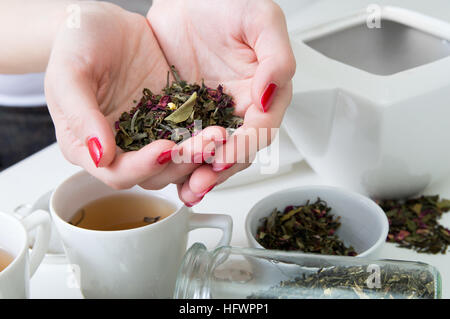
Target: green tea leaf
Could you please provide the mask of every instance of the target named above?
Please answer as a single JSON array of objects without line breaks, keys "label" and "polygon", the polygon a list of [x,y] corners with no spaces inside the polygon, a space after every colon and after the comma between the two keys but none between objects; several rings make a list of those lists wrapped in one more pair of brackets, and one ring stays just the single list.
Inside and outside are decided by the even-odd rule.
[{"label": "green tea leaf", "polygon": [[306,252],[334,255],[355,256],[356,252],[352,246],[348,247],[337,237],[336,232],[340,225],[340,216],[334,216],[330,214],[331,209],[325,202],[319,198],[313,203],[308,202],[303,205],[286,207],[283,212],[279,211],[275,208],[270,215],[262,220],[262,224],[257,231],[257,241],[264,247],[269,249],[288,250],[300,250]]},{"label": "green tea leaf", "polygon": [[422,208],[422,204],[415,204],[411,209],[418,215],[420,215]]},{"label": "green tea leaf", "polygon": [[437,203],[437,205],[441,210],[446,211],[450,210],[450,200],[446,199],[443,199],[443,200]]},{"label": "green tea leaf", "polygon": [[446,253],[448,245],[450,242],[450,231],[437,222],[441,217],[443,212],[447,212],[450,207],[450,200],[444,199],[440,201],[438,195],[422,197],[404,200],[378,200],[377,202],[385,212],[390,224],[389,233],[386,240],[390,242],[395,242],[402,247],[415,250],[421,253],[430,253],[434,254],[441,253]]},{"label": "green tea leaf", "polygon": [[[163,90],[163,94],[155,94],[147,88],[143,88],[142,97],[130,111],[122,113],[119,119],[115,124],[116,134],[116,144],[125,151],[135,151],[158,139],[172,139],[178,143],[188,138],[200,129],[213,125],[221,126],[234,131],[243,124],[243,119],[234,115],[234,103],[231,96],[224,93],[221,84],[215,89],[193,83],[188,83],[180,78],[173,65],[171,69],[175,79],[170,86],[168,76],[166,86]],[[197,120],[201,123],[201,127],[194,125]],[[183,134],[176,133],[183,128]]]},{"label": "green tea leaf", "polygon": [[174,112],[168,116],[163,120],[168,121],[169,121],[173,123],[178,123],[186,121],[191,115],[193,112],[197,97],[197,93],[195,91],[186,102],[182,105]]}]

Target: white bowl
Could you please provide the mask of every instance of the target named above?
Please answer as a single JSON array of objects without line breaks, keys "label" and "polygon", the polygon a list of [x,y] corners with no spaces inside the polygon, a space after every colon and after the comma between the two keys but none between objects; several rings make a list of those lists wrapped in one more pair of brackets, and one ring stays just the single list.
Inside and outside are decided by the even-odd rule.
[{"label": "white bowl", "polygon": [[341,216],[341,225],[336,233],[345,244],[353,246],[358,254],[357,257],[376,257],[383,245],[388,234],[389,227],[387,217],[381,208],[374,202],[370,199],[362,195],[338,188],[327,186],[307,186],[287,189],[277,192],[261,200],[253,206],[246,218],[245,224],[245,228],[249,246],[253,248],[264,248],[256,241],[255,236],[258,228],[261,224],[261,219],[270,215],[274,208],[282,211],[286,206],[295,205],[304,205],[307,200],[314,201],[319,198],[327,202],[328,206],[333,209],[329,212],[336,216]]},{"label": "white bowl", "polygon": [[291,32],[291,41],[298,65],[293,81],[294,89],[292,103],[284,119],[285,128],[293,142],[315,171],[330,183],[343,186],[375,198],[400,198],[414,195],[423,191],[426,187],[450,175],[450,127],[449,123],[450,111],[450,24],[422,14],[398,8],[380,6],[381,29],[370,28],[365,24],[372,14],[365,10],[318,25],[306,30],[295,30]]}]

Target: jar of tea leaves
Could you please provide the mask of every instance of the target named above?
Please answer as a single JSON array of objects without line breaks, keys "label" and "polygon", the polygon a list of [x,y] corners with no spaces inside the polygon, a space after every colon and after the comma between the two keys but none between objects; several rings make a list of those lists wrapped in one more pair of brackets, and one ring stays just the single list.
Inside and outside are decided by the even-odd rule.
[{"label": "jar of tea leaves", "polygon": [[202,299],[208,298],[223,299],[245,298],[254,299],[296,299],[321,298],[332,299],[336,298],[353,299],[403,299],[407,298],[420,299],[433,299],[441,297],[441,277],[436,268],[425,263],[393,260],[372,260],[354,257],[322,255],[250,248],[220,247],[210,253],[203,244],[195,243],[187,252],[179,271],[173,298]]}]

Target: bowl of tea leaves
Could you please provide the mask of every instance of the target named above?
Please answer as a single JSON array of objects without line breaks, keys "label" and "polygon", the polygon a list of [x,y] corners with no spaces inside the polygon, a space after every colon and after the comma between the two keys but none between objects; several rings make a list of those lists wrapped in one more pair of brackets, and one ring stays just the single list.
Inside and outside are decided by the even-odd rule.
[{"label": "bowl of tea leaves", "polygon": [[245,223],[246,233],[250,247],[328,255],[371,257],[376,256],[386,239],[389,227],[385,213],[375,202],[368,198],[359,194],[339,188],[326,186],[309,186],[292,188],[274,193],[255,204],[248,214]]}]

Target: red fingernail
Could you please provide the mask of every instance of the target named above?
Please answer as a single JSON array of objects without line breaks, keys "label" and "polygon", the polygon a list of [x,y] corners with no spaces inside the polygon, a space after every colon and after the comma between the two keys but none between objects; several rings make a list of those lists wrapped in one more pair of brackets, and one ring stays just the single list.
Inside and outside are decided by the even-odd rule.
[{"label": "red fingernail", "polygon": [[87,143],[90,155],[96,167],[98,167],[100,161],[103,155],[103,149],[97,137],[91,137],[93,138],[89,138]]},{"label": "red fingernail", "polygon": [[201,199],[217,185],[215,183],[213,186],[212,184],[209,188],[199,195],[199,196]]},{"label": "red fingernail", "polygon": [[157,159],[157,162],[160,164],[164,164],[171,160],[172,154],[172,150],[165,150],[167,151],[162,152]]},{"label": "red fingernail", "polygon": [[206,152],[202,154],[203,156],[203,162],[207,163],[211,163],[213,159],[213,158],[215,155],[215,150],[210,151],[212,152]]},{"label": "red fingernail", "polygon": [[226,143],[227,141],[227,139],[225,138],[221,139],[213,138],[214,143],[218,144],[222,144],[222,145]]},{"label": "red fingernail", "polygon": [[199,202],[200,204],[201,199],[195,202],[187,203],[184,204],[188,207],[191,207],[197,205]]},{"label": "red fingernail", "polygon": [[213,167],[213,171],[218,172],[220,172],[228,169],[232,167],[235,164],[228,164],[222,167]]},{"label": "red fingernail", "polygon": [[265,90],[261,98],[261,105],[264,112],[265,112],[269,109],[270,105],[272,102],[274,94],[277,88],[277,85],[273,83],[270,83]]}]

